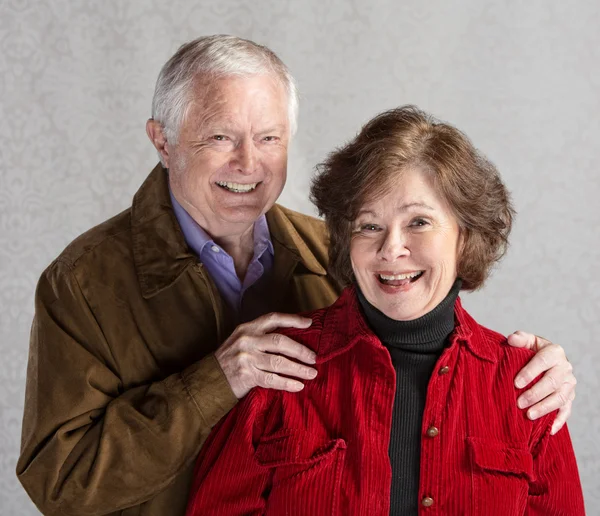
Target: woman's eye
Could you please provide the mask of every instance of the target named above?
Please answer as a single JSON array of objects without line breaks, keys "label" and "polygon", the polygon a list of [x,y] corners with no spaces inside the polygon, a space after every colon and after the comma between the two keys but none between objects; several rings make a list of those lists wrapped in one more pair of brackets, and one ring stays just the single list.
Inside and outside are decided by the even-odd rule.
[{"label": "woman's eye", "polygon": [[428,221],[427,221],[423,219],[419,218],[412,221],[411,220],[410,226],[415,227],[421,227],[425,226],[429,224]]},{"label": "woman's eye", "polygon": [[360,226],[360,228],[361,230],[369,232],[378,230],[378,226],[374,224],[364,224]]}]

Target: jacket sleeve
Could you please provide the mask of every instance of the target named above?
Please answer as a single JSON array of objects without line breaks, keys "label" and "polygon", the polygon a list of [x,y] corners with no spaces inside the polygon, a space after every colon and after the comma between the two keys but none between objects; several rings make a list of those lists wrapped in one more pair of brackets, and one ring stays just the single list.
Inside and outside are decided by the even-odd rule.
[{"label": "jacket sleeve", "polygon": [[35,314],[31,335],[21,449],[17,467],[17,477],[42,513],[52,515],[97,515],[109,513],[144,502],[174,480],[181,471],[193,461],[213,425],[236,404],[236,400],[214,356],[210,355],[180,372],[162,380],[124,390],[111,357],[111,350],[94,316],[93,307],[84,296],[68,264],[57,261],[43,274],[36,291]]},{"label": "jacket sleeve", "polygon": [[585,512],[581,485],[575,456],[568,429],[566,425],[554,436],[550,436],[551,424],[555,415],[549,415],[543,431],[543,435],[534,448],[534,479],[530,486],[526,516],[584,516]]},{"label": "jacket sleeve", "polygon": [[215,429],[202,449],[197,464],[186,516],[256,516],[264,514],[266,506],[266,494],[272,479],[272,470],[259,464],[256,460],[254,442],[263,434],[266,406],[270,405],[272,410],[272,402],[267,402],[267,395],[264,389],[255,389],[229,413]]}]

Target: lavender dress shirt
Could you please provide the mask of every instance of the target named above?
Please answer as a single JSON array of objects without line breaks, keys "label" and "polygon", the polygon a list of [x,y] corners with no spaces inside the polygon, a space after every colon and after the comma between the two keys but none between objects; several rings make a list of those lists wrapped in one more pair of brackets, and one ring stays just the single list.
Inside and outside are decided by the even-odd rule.
[{"label": "lavender dress shirt", "polygon": [[242,283],[236,273],[232,257],[217,244],[212,239],[196,222],[178,202],[170,191],[173,208],[187,244],[203,264],[214,282],[217,288],[231,310],[234,321],[239,323],[251,320],[265,312],[267,304],[263,292],[266,281],[273,267],[274,259],[274,251],[265,215],[258,218],[254,225],[253,237],[254,241],[254,254]]}]

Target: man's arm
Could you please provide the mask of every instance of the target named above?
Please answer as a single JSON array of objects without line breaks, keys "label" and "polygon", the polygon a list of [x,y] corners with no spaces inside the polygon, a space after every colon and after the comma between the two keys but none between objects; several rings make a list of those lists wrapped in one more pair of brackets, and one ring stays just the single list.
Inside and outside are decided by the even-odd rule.
[{"label": "man's arm", "polygon": [[573,367],[567,359],[562,347],[538,336],[521,331],[517,331],[508,337],[508,343],[515,347],[524,347],[537,353],[530,361],[517,375],[515,379],[515,385],[518,389],[528,385],[543,372],[544,377],[519,397],[518,402],[519,408],[527,409],[527,414],[530,419],[534,420],[546,415],[558,409],[558,413],[552,426],[551,434],[556,434],[563,426],[570,416],[575,395],[575,388],[577,381],[573,373]]},{"label": "man's arm", "polygon": [[282,335],[265,333],[279,327],[308,327],[312,320],[293,315],[271,314],[240,326],[215,354],[211,354],[180,372],[163,379],[124,390],[110,347],[92,309],[93,301],[86,298],[68,265],[57,260],[41,277],[36,294],[36,312],[31,337],[21,452],[16,473],[33,501],[46,514],[106,514],[147,501],[172,482],[195,457],[211,429],[249,389],[257,385],[296,391],[304,386],[298,381],[279,374],[305,379],[313,378],[317,373],[314,369],[288,359],[283,354],[314,364],[314,352]]},{"label": "man's arm", "polygon": [[123,391],[118,372],[111,369],[111,348],[68,266],[56,261],[41,278],[36,294],[36,314],[32,329],[20,460],[17,465],[17,475],[33,501],[44,514],[104,514],[144,502],[171,482],[195,457],[213,425],[234,406],[237,401],[215,357],[211,354],[183,371],[161,380]]}]

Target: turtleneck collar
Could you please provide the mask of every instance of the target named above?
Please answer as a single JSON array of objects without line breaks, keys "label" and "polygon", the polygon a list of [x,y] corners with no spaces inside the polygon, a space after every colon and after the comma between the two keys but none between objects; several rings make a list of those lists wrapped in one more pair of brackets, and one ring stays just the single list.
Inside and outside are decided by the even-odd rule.
[{"label": "turtleneck collar", "polygon": [[381,341],[388,347],[400,348],[407,351],[431,353],[443,349],[448,336],[452,333],[455,326],[454,315],[454,306],[461,287],[461,280],[457,279],[446,297],[432,310],[426,314],[416,319],[408,321],[399,321],[392,319],[373,306],[364,296],[358,285],[355,286],[359,302],[368,324]]}]

